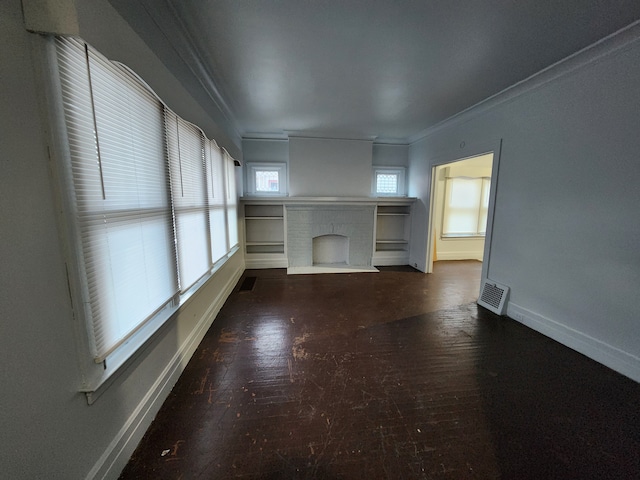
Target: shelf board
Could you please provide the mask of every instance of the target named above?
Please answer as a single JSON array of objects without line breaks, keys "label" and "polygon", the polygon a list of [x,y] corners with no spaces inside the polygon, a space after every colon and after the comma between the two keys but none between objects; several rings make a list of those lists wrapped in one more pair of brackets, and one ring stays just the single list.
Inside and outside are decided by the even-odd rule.
[{"label": "shelf board", "polygon": [[411,214],[407,213],[390,213],[378,212],[377,215],[380,216],[407,216]]},{"label": "shelf board", "polygon": [[407,244],[409,240],[405,240],[399,239],[397,240],[376,240],[376,243],[385,244]]},{"label": "shelf board", "polygon": [[248,216],[243,218],[245,218],[245,220],[283,220],[284,216]]},{"label": "shelf board", "polygon": [[245,245],[248,246],[284,246],[284,242],[246,242]]}]

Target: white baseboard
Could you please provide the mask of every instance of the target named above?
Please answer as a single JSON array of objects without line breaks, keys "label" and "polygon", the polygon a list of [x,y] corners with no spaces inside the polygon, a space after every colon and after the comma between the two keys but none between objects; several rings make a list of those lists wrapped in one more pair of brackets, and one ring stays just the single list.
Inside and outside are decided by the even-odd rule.
[{"label": "white baseboard", "polygon": [[372,266],[390,266],[409,265],[409,252],[377,252],[373,255],[372,262]]},{"label": "white baseboard", "polygon": [[482,261],[483,255],[483,251],[477,252],[444,252],[436,251],[437,260],[478,260]]},{"label": "white baseboard", "polygon": [[571,328],[535,313],[510,302],[506,314],[511,318],[594,360],[635,381],[640,383],[640,358],[619,349]]},{"label": "white baseboard", "polygon": [[117,479],[160,408],[184,369],[196,349],[243,273],[245,266],[241,264],[229,279],[200,319],[197,325],[176,353],[136,408],[132,414],[86,477],[87,480],[100,479],[104,480]]},{"label": "white baseboard", "polygon": [[288,258],[280,256],[276,256],[271,258],[263,254],[258,257],[254,257],[250,254],[245,254],[245,264],[247,269],[257,269],[280,268],[288,268]]}]

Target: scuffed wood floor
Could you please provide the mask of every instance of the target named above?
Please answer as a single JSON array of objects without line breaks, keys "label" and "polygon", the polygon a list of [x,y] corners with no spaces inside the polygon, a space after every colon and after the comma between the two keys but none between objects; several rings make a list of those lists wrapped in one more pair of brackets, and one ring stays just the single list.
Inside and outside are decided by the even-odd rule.
[{"label": "scuffed wood floor", "polygon": [[479,262],[437,262],[434,275],[425,275],[408,268],[388,268],[379,273],[287,276],[283,270],[252,270],[244,275],[258,277],[252,290],[233,292],[123,472],[121,479],[495,479],[640,479],[640,385],[625,378],[507,318],[501,318],[476,306],[480,269]]}]

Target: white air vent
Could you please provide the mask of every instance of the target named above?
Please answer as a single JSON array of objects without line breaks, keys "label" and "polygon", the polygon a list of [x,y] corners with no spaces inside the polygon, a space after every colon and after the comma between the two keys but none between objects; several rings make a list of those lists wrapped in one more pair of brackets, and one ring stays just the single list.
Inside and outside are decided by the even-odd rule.
[{"label": "white air vent", "polygon": [[484,281],[480,297],[477,302],[478,304],[499,315],[504,315],[506,312],[506,302],[509,291],[509,287],[498,284],[487,279]]}]

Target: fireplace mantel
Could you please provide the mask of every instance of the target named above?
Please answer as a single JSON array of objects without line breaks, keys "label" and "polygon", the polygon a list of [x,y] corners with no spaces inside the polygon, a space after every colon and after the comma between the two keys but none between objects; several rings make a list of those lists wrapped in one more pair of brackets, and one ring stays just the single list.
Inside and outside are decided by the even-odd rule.
[{"label": "fireplace mantel", "polygon": [[242,197],[241,202],[244,220],[245,260],[247,268],[300,268],[313,267],[313,239],[323,235],[341,235],[348,238],[349,257],[345,267],[361,268],[376,272],[375,265],[404,265],[409,264],[410,214],[414,198],[402,197],[266,197]]},{"label": "fireplace mantel", "polygon": [[299,204],[303,205],[312,204],[333,204],[342,205],[346,204],[363,205],[361,204],[377,205],[382,203],[387,204],[402,204],[413,203],[416,197],[303,197],[299,196],[283,197],[270,197],[266,196],[254,197],[245,196],[240,199],[242,202],[254,204],[284,204],[282,205]]}]

